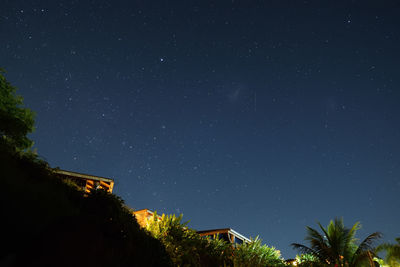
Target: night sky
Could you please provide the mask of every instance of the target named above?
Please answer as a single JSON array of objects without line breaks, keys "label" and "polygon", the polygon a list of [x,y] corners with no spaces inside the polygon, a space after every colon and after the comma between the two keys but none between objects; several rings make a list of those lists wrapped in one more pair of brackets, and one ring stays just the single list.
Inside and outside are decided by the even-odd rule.
[{"label": "night sky", "polygon": [[131,208],[156,210],[160,213],[183,213],[185,221],[190,220],[190,226],[198,230],[230,227],[248,237],[260,236],[267,245],[277,247],[286,259],[297,254],[289,245],[293,242],[303,242],[306,225],[316,227],[317,220],[324,225],[337,216],[343,218],[347,227],[360,220],[364,228],[357,233],[360,239],[375,231],[384,232],[386,242],[400,236],[400,13],[400,3],[396,1],[175,1],[40,1],[2,0],[0,12],[0,66],[7,71],[6,77],[24,98],[26,106],[36,111],[36,130],[31,136],[39,153],[53,167],[112,178],[116,180],[115,191]]}]

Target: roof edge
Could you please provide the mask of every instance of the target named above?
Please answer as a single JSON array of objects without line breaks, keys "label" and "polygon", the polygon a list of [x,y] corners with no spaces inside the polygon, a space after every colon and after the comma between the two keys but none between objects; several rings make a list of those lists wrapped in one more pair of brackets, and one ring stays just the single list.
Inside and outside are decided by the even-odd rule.
[{"label": "roof edge", "polygon": [[89,179],[98,180],[106,182],[113,182],[114,184],[114,180],[111,178],[102,177],[91,175],[85,174],[69,171],[58,169],[53,169],[54,172],[58,174],[65,175],[73,177],[77,177]]}]

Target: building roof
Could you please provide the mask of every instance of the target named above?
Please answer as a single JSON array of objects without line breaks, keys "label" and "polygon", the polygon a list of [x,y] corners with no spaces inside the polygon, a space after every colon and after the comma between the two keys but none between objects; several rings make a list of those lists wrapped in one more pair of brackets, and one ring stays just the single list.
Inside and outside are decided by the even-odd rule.
[{"label": "building roof", "polygon": [[212,235],[222,233],[230,233],[242,239],[247,242],[251,242],[252,241],[248,238],[242,235],[234,230],[230,228],[218,228],[220,229],[215,229],[203,230],[197,231],[198,234],[203,235]]},{"label": "building roof", "polygon": [[[148,209],[140,209],[142,210],[133,211],[133,213],[136,219],[140,226],[145,228],[147,226],[148,222],[148,221],[155,213],[152,211]],[[160,220],[163,218],[159,215],[157,215],[158,219]]]},{"label": "building roof", "polygon": [[91,175],[79,173],[77,172],[68,171],[59,169],[54,169],[54,172],[58,174],[64,175],[72,177],[80,178],[94,180],[106,182],[113,182],[115,181],[111,178],[108,178]]}]

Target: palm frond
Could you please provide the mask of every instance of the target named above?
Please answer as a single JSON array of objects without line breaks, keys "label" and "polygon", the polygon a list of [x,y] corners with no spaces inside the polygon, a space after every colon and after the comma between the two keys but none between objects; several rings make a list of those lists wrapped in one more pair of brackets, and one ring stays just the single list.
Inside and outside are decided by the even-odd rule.
[{"label": "palm frond", "polygon": [[356,250],[357,250],[358,246],[356,245],[358,240],[355,236],[357,231],[361,228],[361,226],[360,222],[356,222],[351,228],[345,228],[344,233],[345,231],[345,234],[343,240],[343,244],[342,255],[346,260],[351,261]]},{"label": "palm frond", "polygon": [[374,251],[375,251],[374,247],[372,246],[374,242],[378,239],[382,237],[382,234],[379,232],[375,232],[366,237],[360,244],[357,249],[353,255],[351,262],[354,263],[367,259],[367,257],[371,257],[371,255],[374,255]]},{"label": "palm frond", "polygon": [[383,243],[381,244],[375,248],[374,252],[377,253],[378,253],[389,250],[392,246],[392,244],[388,243]]},{"label": "palm frond", "polygon": [[396,238],[397,244],[384,243],[380,245],[375,249],[375,253],[378,253],[384,251],[386,252],[385,261],[388,263],[395,263],[400,264],[400,238]]},{"label": "palm frond", "polygon": [[[329,238],[328,229],[325,229],[318,221],[318,224],[320,228],[324,234],[324,236],[328,241],[329,243]],[[332,223],[332,221],[330,221],[330,223],[327,228],[329,228],[329,225],[333,224]]]},{"label": "palm frond", "polygon": [[[308,247],[304,245],[295,243],[291,245],[294,248],[303,253],[310,254],[318,258],[321,264],[340,264],[340,266],[347,266],[351,267],[360,266],[373,266],[373,260],[374,252],[373,245],[374,241],[380,238],[382,234],[378,232],[371,234],[358,245],[358,239],[356,239],[356,233],[361,227],[360,223],[357,222],[349,228],[344,225],[342,218],[335,218],[333,221],[332,219],[326,228],[319,223],[317,224],[322,231],[318,231],[310,227],[307,227],[307,234],[305,240],[309,242]],[[382,250],[389,247],[382,247]]]},{"label": "palm frond", "polygon": [[359,256],[353,259],[355,260],[351,262],[349,266],[351,267],[366,266],[374,267],[373,253],[370,251],[364,251],[357,255]]},{"label": "palm frond", "polygon": [[355,254],[360,251],[374,251],[374,247],[372,247],[373,243],[377,240],[381,238],[383,236],[382,233],[378,232],[376,232],[371,234],[364,239],[358,247],[358,248]]},{"label": "palm frond", "polygon": [[[329,244],[327,239],[326,236],[321,235],[318,231],[310,227],[307,227],[307,235],[305,239],[307,241],[310,243],[310,247],[318,254],[320,258],[329,259],[330,259],[332,255],[331,255],[329,247]],[[320,225],[319,223],[320,227],[323,227]]]},{"label": "palm frond", "polygon": [[307,235],[305,239],[307,241],[311,241],[315,240],[321,243],[323,243],[325,242],[325,238],[316,230],[312,228],[307,226]]},{"label": "palm frond", "polygon": [[321,259],[319,253],[313,249],[304,245],[296,243],[292,243],[291,245],[293,248],[294,249],[298,250],[300,253],[305,254],[310,254],[318,258],[318,259],[322,260],[324,259]]},{"label": "palm frond", "polygon": [[328,247],[326,256],[330,262],[334,262],[340,260],[341,257],[345,256],[347,248],[347,244],[349,229],[345,228],[343,223],[343,219],[335,218],[333,221],[332,219],[326,229],[322,225],[318,224],[323,231],[326,236],[327,243]]}]

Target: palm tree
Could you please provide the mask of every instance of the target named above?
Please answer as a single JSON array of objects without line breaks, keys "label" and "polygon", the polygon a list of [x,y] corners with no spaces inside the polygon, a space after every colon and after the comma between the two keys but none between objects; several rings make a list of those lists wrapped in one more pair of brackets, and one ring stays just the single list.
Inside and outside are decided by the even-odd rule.
[{"label": "palm tree", "polygon": [[397,244],[394,244],[384,243],[380,245],[376,248],[375,252],[378,253],[382,251],[386,251],[385,261],[390,265],[388,266],[400,266],[400,237],[398,238],[396,238]]},{"label": "palm tree", "polygon": [[359,222],[355,223],[351,228],[346,228],[343,223],[343,219],[336,218],[334,221],[330,221],[329,225],[325,229],[319,222],[318,224],[322,232],[321,234],[316,230],[310,227],[307,227],[307,237],[304,239],[310,243],[310,247],[296,243],[291,244],[293,248],[298,250],[302,253],[310,254],[316,257],[322,266],[338,266],[351,267],[374,266],[373,259],[373,250],[372,245],[375,240],[381,237],[381,233],[377,232],[371,234],[358,245],[355,236],[357,230],[361,227]]}]

